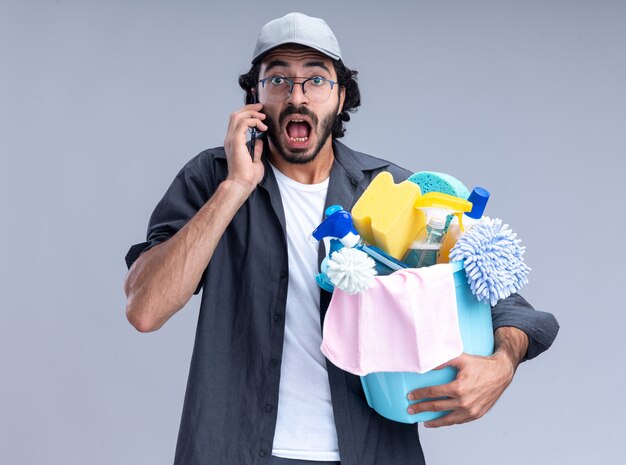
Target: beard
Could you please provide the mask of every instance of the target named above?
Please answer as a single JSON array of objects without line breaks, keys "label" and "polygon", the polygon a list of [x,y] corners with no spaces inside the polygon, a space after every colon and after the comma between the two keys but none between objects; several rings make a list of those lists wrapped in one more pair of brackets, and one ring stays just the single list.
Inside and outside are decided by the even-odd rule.
[{"label": "beard", "polygon": [[[322,148],[332,133],[333,124],[339,109],[339,100],[334,110],[330,113],[322,120],[320,125],[316,115],[306,107],[287,107],[279,116],[278,124],[267,114],[264,122],[268,127],[267,135],[283,160],[292,164],[306,164],[312,162],[319,154]],[[292,114],[300,114],[310,117],[315,127],[319,129],[319,140],[315,147],[307,154],[307,149],[302,149],[288,150],[281,142],[281,126],[285,118]],[[310,131],[313,132],[313,126]]]}]

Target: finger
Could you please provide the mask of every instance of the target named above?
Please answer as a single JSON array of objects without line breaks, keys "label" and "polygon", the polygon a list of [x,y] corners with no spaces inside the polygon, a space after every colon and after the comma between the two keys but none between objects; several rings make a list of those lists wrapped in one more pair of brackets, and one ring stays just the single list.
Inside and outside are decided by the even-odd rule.
[{"label": "finger", "polygon": [[459,369],[459,370],[465,366],[467,361],[467,354],[463,353],[459,356],[454,358],[443,364],[438,367],[439,369],[450,366]]},{"label": "finger", "polygon": [[249,149],[247,146],[247,133],[249,129],[255,127],[262,131],[266,131],[269,128],[258,119],[250,118],[252,119],[246,119],[239,122],[238,126],[228,132],[224,141],[224,146],[228,154],[239,153],[243,150],[249,153]]},{"label": "finger", "polygon": [[407,397],[410,400],[417,400],[430,398],[455,397],[453,388],[452,383],[442,384],[443,385],[432,386],[416,389],[410,392]]},{"label": "finger", "polygon": [[420,402],[410,405],[406,411],[410,414],[416,414],[424,412],[439,412],[443,411],[454,410],[457,406],[458,402],[454,399],[446,398],[441,399],[433,399]]},{"label": "finger", "polygon": [[262,110],[263,104],[259,103],[255,103],[253,104],[248,104],[235,111],[234,114],[235,114],[247,111],[260,111],[261,108]]},{"label": "finger", "polygon": [[253,113],[247,113],[245,117],[241,116],[235,116],[229,121],[228,132],[238,131],[241,127],[242,122],[248,122],[254,120],[256,125],[257,122],[262,122],[266,116],[262,113],[255,112]]},{"label": "finger", "polygon": [[263,114],[260,112],[263,107],[263,105],[259,103],[254,104],[250,104],[240,108],[231,113],[230,117],[232,118],[245,117],[249,117],[251,113]]},{"label": "finger", "polygon": [[460,365],[465,363],[465,359],[462,357],[467,354],[462,353],[461,355],[450,360],[432,369],[435,370],[440,370],[444,368],[449,366],[453,367],[460,368]]},{"label": "finger", "polygon": [[238,125],[238,122],[243,119],[256,118],[262,120],[266,118],[266,114],[259,112],[261,104],[249,105],[254,108],[249,108],[245,107],[230,114],[229,119],[229,125],[228,123],[229,130]]},{"label": "finger", "polygon": [[425,428],[436,428],[440,427],[466,423],[474,419],[470,417],[465,413],[461,411],[453,411],[445,416],[424,423]]},{"label": "finger", "polygon": [[239,135],[243,134],[245,136],[246,132],[251,128],[255,127],[259,130],[264,132],[268,130],[268,127],[260,120],[256,118],[249,118],[240,120],[235,129],[235,133]]},{"label": "finger", "polygon": [[261,162],[261,157],[263,150],[263,140],[258,138],[255,142],[254,153],[254,162]]},{"label": "finger", "polygon": [[235,116],[235,120],[250,118],[255,118],[260,119],[262,120],[266,118],[266,114],[258,111],[253,111],[249,110],[251,111],[246,111],[239,113],[238,112]]},{"label": "finger", "polygon": [[490,409],[485,405],[483,405],[478,402],[469,402],[460,399],[456,401],[457,405],[450,408],[452,412],[441,419],[433,420],[433,424],[425,425],[428,427],[449,426],[449,425],[465,423],[476,420],[482,417]]},{"label": "finger", "polygon": [[241,108],[252,108],[259,109],[263,107],[263,104],[259,102],[255,102],[257,103],[247,104],[243,107]]},{"label": "finger", "polygon": [[448,418],[453,414],[451,413],[435,420],[429,421],[424,423],[424,428],[437,428],[447,426],[451,426],[457,424],[466,423],[460,419]]}]

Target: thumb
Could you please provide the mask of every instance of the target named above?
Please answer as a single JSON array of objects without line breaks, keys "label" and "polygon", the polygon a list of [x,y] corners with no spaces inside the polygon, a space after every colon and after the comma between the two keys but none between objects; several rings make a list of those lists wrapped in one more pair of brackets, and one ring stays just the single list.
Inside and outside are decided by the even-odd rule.
[{"label": "thumb", "polygon": [[256,139],[255,143],[254,152],[254,160],[252,160],[256,163],[261,161],[261,156],[263,152],[263,140],[261,139]]},{"label": "thumb", "polygon": [[450,360],[442,364],[435,368],[433,369],[437,370],[442,369],[449,366],[459,369],[464,365],[465,358],[464,358],[466,354],[462,353],[461,355]]}]

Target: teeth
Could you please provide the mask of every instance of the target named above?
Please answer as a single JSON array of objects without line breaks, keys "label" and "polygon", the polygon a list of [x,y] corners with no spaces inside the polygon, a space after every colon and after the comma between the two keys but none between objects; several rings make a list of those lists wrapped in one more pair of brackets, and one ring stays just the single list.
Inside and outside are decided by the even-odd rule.
[{"label": "teeth", "polygon": [[308,140],[308,137],[302,137],[296,138],[290,137],[290,140],[296,142],[306,142],[304,141]]}]

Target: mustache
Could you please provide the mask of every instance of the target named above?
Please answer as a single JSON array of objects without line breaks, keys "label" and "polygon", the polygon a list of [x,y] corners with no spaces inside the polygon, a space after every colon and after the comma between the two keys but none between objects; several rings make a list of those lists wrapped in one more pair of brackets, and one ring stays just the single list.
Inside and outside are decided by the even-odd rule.
[{"label": "mustache", "polygon": [[279,122],[282,126],[282,124],[287,117],[293,114],[297,114],[306,116],[310,118],[314,124],[318,124],[318,119],[316,115],[310,110],[305,106],[296,107],[290,106],[281,112],[279,116]]}]

